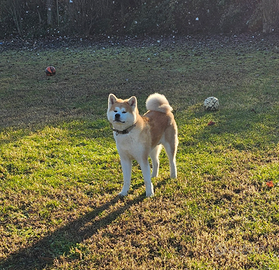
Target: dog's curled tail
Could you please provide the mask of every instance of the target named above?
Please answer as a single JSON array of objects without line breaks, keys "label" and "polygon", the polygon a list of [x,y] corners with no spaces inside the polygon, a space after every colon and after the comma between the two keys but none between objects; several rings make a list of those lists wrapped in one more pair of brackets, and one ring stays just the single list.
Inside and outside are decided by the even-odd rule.
[{"label": "dog's curled tail", "polygon": [[165,113],[170,112],[174,109],[169,105],[169,103],[165,96],[161,94],[155,93],[149,96],[146,101],[146,106],[147,110],[152,110],[161,112]]}]

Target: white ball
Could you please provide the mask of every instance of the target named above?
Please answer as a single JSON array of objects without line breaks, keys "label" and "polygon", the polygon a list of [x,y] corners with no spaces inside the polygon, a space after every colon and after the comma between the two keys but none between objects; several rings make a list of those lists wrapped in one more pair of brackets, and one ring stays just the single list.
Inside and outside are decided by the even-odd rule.
[{"label": "white ball", "polygon": [[206,98],[204,102],[204,106],[205,110],[211,111],[215,111],[219,109],[219,102],[218,98],[214,97],[209,97],[207,98]]}]

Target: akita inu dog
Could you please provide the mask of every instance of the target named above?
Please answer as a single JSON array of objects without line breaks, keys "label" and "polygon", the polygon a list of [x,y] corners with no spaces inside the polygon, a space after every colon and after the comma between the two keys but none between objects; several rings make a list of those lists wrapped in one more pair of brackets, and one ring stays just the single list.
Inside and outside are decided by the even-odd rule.
[{"label": "akita inu dog", "polygon": [[[158,176],[159,164],[159,156],[161,149],[161,145],[163,145],[169,158],[170,172],[170,178],[177,178],[176,157],[178,143],[177,126],[172,112],[172,108],[164,95],[156,93],[149,96],[146,102],[146,107],[148,111],[142,116],[139,115],[137,104],[137,98],[133,96],[126,100],[118,99],[114,94],[110,94],[108,98],[108,104],[107,117],[112,126],[115,141],[119,153],[123,172],[124,184],[122,190],[119,195],[126,196],[130,187],[131,180],[132,162],[133,159],[137,160],[141,168],[146,188],[146,197],[154,196],[153,186],[150,178]],[[152,177],[150,171],[150,166],[148,160],[149,155],[152,161]]]}]

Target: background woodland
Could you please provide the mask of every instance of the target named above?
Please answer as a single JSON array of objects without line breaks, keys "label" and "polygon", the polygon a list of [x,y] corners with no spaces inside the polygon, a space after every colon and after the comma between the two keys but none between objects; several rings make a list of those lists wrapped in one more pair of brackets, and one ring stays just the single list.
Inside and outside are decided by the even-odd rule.
[{"label": "background woodland", "polygon": [[26,38],[37,38],[49,36],[78,36],[83,37],[102,34],[107,35],[178,35],[220,33],[262,32],[269,33],[277,30],[279,19],[279,0],[154,0],[147,1],[141,0],[92,0],[0,0],[0,38],[9,38],[14,35]]}]

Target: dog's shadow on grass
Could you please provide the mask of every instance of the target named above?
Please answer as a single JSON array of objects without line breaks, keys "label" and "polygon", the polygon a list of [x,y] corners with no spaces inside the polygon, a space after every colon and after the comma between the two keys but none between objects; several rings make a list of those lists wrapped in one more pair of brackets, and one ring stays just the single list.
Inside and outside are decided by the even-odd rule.
[{"label": "dog's shadow on grass", "polygon": [[[53,264],[55,260],[65,253],[65,246],[68,251],[77,244],[89,238],[93,235],[100,229],[105,227],[112,223],[113,221],[127,210],[133,205],[137,204],[146,198],[144,193],[131,200],[118,196],[98,207],[91,212],[59,229],[47,236],[39,240],[30,246],[19,250],[12,254],[6,259],[0,263],[0,269],[26,269],[39,270],[44,269],[47,265],[49,266]],[[121,200],[125,201],[124,205],[119,207],[115,210],[106,215],[102,215],[103,212],[110,209],[117,204]]]}]

